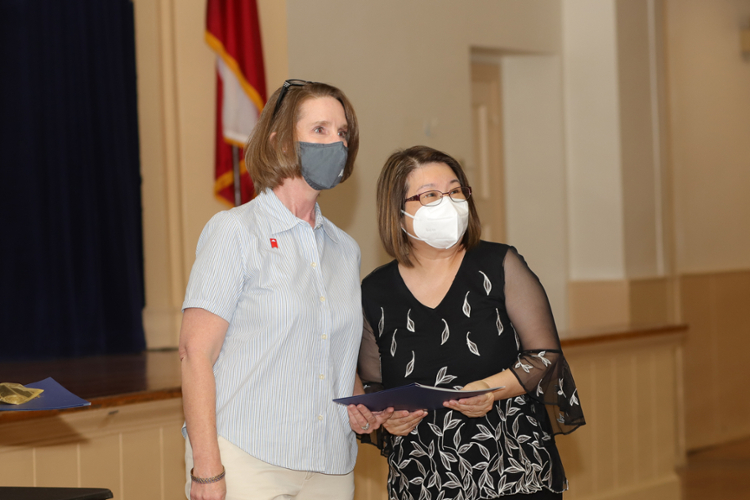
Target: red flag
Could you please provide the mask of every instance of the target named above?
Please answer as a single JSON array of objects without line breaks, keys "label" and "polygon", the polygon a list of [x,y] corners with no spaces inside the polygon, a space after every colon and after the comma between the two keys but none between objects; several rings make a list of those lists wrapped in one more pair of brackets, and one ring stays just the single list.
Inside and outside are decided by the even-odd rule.
[{"label": "red flag", "polygon": [[243,147],[255,124],[266,101],[265,79],[257,5],[255,0],[207,0],[206,41],[217,55],[217,101],[215,175],[214,191],[217,198],[234,205],[234,188],[232,146],[239,146],[241,199],[243,204],[253,198],[253,185],[244,163]]}]

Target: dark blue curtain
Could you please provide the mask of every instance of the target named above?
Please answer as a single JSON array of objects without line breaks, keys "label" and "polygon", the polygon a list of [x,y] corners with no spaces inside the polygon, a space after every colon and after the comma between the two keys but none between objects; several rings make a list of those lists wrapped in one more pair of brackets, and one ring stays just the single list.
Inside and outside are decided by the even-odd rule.
[{"label": "dark blue curtain", "polygon": [[133,4],[127,0],[0,0],[0,359],[32,359],[135,352],[145,349],[142,314],[144,304],[139,151],[137,117]]}]

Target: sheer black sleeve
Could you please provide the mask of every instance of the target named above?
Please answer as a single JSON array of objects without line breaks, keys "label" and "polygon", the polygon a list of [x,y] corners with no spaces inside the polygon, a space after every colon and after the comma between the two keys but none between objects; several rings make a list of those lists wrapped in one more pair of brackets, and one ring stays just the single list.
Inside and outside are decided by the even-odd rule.
[{"label": "sheer black sleeve", "polygon": [[531,271],[522,257],[511,247],[506,254],[503,265],[505,277],[504,291],[507,311],[519,343],[519,359],[511,368],[528,395],[546,406],[554,433],[566,434],[585,424],[576,386],[569,367],[561,350],[560,342],[547,296],[537,276]]},{"label": "sheer black sleeve", "polygon": [[[364,387],[365,393],[377,392],[383,389],[379,349],[371,326],[365,315],[363,318],[363,333],[359,355],[357,372]],[[388,457],[392,450],[387,432],[383,427],[369,434],[357,434],[357,438],[363,443],[374,445],[380,449],[382,455]]]},{"label": "sheer black sleeve", "polygon": [[382,381],[380,357],[379,349],[371,326],[366,317],[363,317],[363,331],[358,362],[358,373],[367,393],[382,389]]}]

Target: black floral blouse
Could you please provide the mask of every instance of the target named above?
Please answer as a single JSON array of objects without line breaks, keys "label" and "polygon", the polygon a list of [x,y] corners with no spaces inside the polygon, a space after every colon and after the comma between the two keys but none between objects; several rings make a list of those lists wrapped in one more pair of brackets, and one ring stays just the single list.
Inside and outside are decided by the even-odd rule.
[{"label": "black floral blouse", "polygon": [[360,377],[366,382],[380,382],[387,389],[415,382],[433,386],[458,388],[506,369],[511,369],[526,391],[525,395],[498,401],[488,414],[479,418],[470,418],[454,410],[442,409],[431,411],[409,435],[403,437],[384,435],[384,451],[389,463],[388,491],[390,499],[437,500],[458,499],[465,500],[494,498],[511,494],[527,494],[545,489],[555,492],[567,490],[567,483],[554,438],[554,434],[571,432],[585,423],[574,381],[563,355],[547,297],[540,282],[513,247],[496,243],[483,242],[466,253],[450,289],[437,307],[429,309],[414,298],[402,279],[395,261],[377,269],[363,281],[362,294],[366,328],[360,355]]}]

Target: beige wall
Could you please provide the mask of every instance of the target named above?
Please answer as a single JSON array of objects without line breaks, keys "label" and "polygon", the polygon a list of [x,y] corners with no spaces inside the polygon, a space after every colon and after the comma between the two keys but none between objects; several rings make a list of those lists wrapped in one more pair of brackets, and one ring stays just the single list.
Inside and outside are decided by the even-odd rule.
[{"label": "beige wall", "polygon": [[750,177],[750,61],[740,53],[740,28],[750,23],[750,0],[726,0],[706,2],[701,0],[667,0],[667,27],[671,154],[674,180],[676,247],[677,270],[682,273],[699,273],[750,268],[750,197],[747,193]]},{"label": "beige wall", "polygon": [[502,79],[503,122],[505,149],[504,169],[505,175],[505,205],[507,216],[507,242],[516,246],[532,268],[540,277],[549,297],[558,327],[563,330],[569,325],[567,296],[568,268],[568,227],[565,209],[566,203],[561,61],[559,55],[506,55],[501,57]]},{"label": "beige wall", "polygon": [[662,230],[662,179],[660,137],[661,126],[658,102],[658,89],[663,85],[656,64],[661,47],[657,43],[661,38],[661,30],[659,2],[618,0],[616,4],[617,20],[618,71],[619,100],[620,104],[619,122],[621,150],[621,170],[623,205],[624,268],[628,279],[656,277],[664,274]]},{"label": "beige wall", "polygon": [[[667,286],[671,272],[669,218],[670,191],[665,181],[663,96],[665,87],[663,67],[663,3],[658,0],[565,0],[563,4],[566,162],[569,257],[569,279],[568,286],[569,326],[573,328],[601,327],[648,321],[676,319],[676,299]],[[661,282],[660,287],[644,286],[643,282]],[[647,292],[645,301],[639,294]]]},{"label": "beige wall", "polygon": [[[204,42],[205,22],[205,0],[135,0],[140,135],[141,147],[146,305],[144,312],[144,324],[149,348],[176,346],[181,316],[180,310],[199,234],[210,217],[226,207],[213,196],[215,100],[215,56]],[[286,12],[284,3],[271,0],[259,0],[267,86],[276,89],[287,77],[286,40]]]},{"label": "beige wall", "polygon": [[622,187],[618,83],[617,10],[613,0],[564,0],[563,13],[565,117],[570,263],[570,280],[605,280],[625,278]]}]

